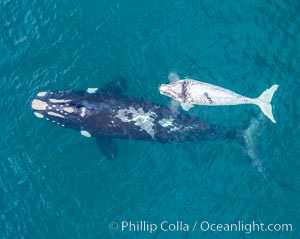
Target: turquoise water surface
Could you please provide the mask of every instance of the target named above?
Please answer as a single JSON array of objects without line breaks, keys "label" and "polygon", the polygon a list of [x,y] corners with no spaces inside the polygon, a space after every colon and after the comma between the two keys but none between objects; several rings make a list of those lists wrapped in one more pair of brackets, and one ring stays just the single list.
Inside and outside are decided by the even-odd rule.
[{"label": "turquoise water surface", "polygon": [[[30,1],[26,0],[0,0],[0,108],[1,112],[0,185],[0,238],[105,238],[258,238],[300,238],[300,149],[299,138],[300,106],[299,101],[300,87],[300,2],[291,0],[259,1],[204,1],[188,0],[163,1],[155,0],[147,1],[129,0],[125,1],[65,0]],[[89,87],[102,87],[107,83],[121,77],[126,79],[128,87],[126,94],[166,106],[170,106],[170,99],[159,94],[158,85],[167,82],[169,71],[175,71],[182,77],[187,76],[227,88],[250,97],[256,97],[276,82],[279,87],[273,98],[273,110],[277,125],[264,118],[259,120],[264,125],[252,134],[255,141],[255,156],[265,167],[265,177],[251,164],[250,159],[238,142],[225,140],[160,144],[155,142],[117,140],[118,154],[116,160],[110,161],[103,157],[93,139],[82,137],[78,132],[63,128],[35,117],[31,109],[31,100],[40,91],[67,89],[85,89]],[[130,232],[127,228],[122,232],[121,221],[142,221],[158,225],[166,220],[170,223],[182,221],[192,227],[197,222],[223,223],[253,222],[268,224],[293,224],[293,232],[217,232],[196,230],[187,232],[181,231]],[[189,114],[193,114],[207,122],[226,126],[235,129],[246,129],[252,118],[259,118],[260,110],[255,106],[211,107],[193,107]]]}]

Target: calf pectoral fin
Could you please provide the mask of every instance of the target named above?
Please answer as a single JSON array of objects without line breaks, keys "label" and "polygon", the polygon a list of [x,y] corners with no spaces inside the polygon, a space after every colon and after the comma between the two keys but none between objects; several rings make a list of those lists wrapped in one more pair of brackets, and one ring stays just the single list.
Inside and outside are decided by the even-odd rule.
[{"label": "calf pectoral fin", "polygon": [[98,136],[96,139],[96,142],[99,148],[105,157],[111,160],[115,159],[117,154],[117,146],[116,144],[111,137],[102,136]]},{"label": "calf pectoral fin", "polygon": [[169,81],[171,82],[175,82],[180,80],[180,78],[178,74],[174,72],[170,72],[168,76]]},{"label": "calf pectoral fin", "polygon": [[181,103],[181,106],[183,110],[188,111],[193,107],[194,107],[194,105],[186,103]]}]

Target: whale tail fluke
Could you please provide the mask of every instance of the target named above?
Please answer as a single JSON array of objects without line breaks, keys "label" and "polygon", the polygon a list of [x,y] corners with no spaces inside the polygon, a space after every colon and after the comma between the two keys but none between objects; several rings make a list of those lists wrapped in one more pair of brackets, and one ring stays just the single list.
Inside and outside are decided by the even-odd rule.
[{"label": "whale tail fluke", "polygon": [[261,134],[263,130],[265,123],[265,118],[262,113],[256,118],[252,118],[248,127],[246,130],[242,131],[243,141],[243,148],[246,154],[247,154],[251,161],[252,166],[258,170],[264,177],[266,177],[265,170],[263,163],[264,164],[263,160],[259,157],[259,153],[257,147],[258,142],[258,138]]},{"label": "whale tail fluke", "polygon": [[278,87],[279,86],[275,84],[270,88],[264,91],[259,97],[255,99],[255,104],[259,106],[262,112],[274,123],[276,123],[272,111],[272,106],[271,104],[272,98],[274,94]]},{"label": "whale tail fluke", "polygon": [[279,187],[285,190],[289,190],[295,193],[300,197],[300,192],[293,186],[289,185],[278,178],[276,174],[272,174],[272,172],[267,170],[264,165],[265,161],[259,156],[259,137],[263,132],[265,128],[266,118],[262,113],[256,118],[252,118],[249,125],[247,129],[240,131],[240,134],[241,144],[244,151],[247,155],[250,160],[252,166],[266,179],[270,179],[274,181]]}]

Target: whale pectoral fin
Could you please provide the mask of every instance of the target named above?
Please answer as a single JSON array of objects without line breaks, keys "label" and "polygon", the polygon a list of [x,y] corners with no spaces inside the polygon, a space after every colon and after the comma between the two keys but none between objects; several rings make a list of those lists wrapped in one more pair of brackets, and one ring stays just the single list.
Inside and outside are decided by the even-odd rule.
[{"label": "whale pectoral fin", "polygon": [[96,142],[99,148],[105,157],[111,160],[115,159],[117,154],[117,146],[116,144],[111,137],[102,136],[98,136],[96,139]]},{"label": "whale pectoral fin", "polygon": [[118,96],[122,95],[127,88],[127,84],[125,79],[121,78],[117,80],[112,82],[107,83],[103,88],[103,91],[109,94]]},{"label": "whale pectoral fin", "polygon": [[181,103],[181,106],[183,110],[188,111],[192,108],[194,107],[194,105],[186,103]]}]

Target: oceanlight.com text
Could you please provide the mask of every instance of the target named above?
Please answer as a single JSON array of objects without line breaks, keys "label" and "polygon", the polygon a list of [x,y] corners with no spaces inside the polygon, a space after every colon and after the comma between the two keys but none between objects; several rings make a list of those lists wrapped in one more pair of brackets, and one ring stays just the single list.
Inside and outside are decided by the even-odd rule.
[{"label": "oceanlight.com text", "polygon": [[243,232],[247,234],[249,234],[256,231],[257,232],[292,232],[293,228],[293,224],[282,224],[270,223],[272,224],[256,223],[257,222],[253,221],[250,223],[244,223],[243,221],[239,221],[236,223],[226,224],[220,224],[212,223],[207,221],[204,221],[200,222],[200,230],[206,232],[206,231],[233,232]]}]

